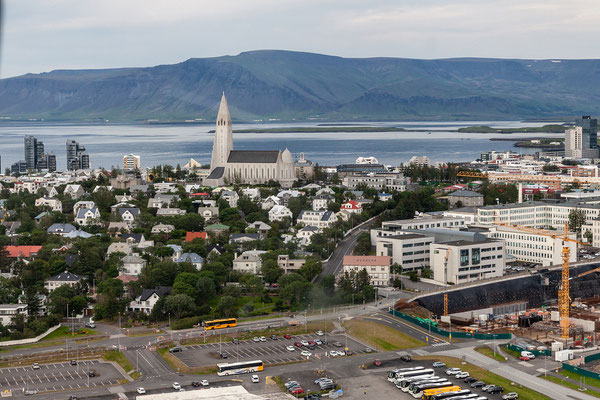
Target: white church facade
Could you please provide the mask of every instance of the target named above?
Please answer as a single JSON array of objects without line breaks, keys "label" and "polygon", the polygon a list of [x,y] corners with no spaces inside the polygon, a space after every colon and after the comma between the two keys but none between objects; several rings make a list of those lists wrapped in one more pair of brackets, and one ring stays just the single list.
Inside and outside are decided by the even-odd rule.
[{"label": "white church facade", "polygon": [[210,174],[204,181],[204,185],[215,186],[220,186],[233,183],[248,184],[262,184],[271,181],[275,181],[285,188],[291,187],[295,179],[295,169],[292,155],[287,148],[283,151],[275,150],[233,150],[232,122],[225,96],[223,93],[218,113],[210,167]]}]

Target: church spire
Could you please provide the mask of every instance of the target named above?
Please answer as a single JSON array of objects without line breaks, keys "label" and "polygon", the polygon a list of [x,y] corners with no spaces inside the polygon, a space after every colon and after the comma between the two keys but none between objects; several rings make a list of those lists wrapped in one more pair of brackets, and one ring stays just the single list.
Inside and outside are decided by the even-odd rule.
[{"label": "church spire", "polygon": [[225,94],[223,93],[221,100],[217,117],[215,135],[213,143],[213,148],[211,160],[211,170],[217,167],[224,167],[227,163],[230,151],[233,150],[232,123]]},{"label": "church spire", "polygon": [[227,100],[225,96],[224,92],[223,92],[222,96],[218,113],[217,120],[221,125],[231,125],[231,120],[230,113],[228,107]]}]

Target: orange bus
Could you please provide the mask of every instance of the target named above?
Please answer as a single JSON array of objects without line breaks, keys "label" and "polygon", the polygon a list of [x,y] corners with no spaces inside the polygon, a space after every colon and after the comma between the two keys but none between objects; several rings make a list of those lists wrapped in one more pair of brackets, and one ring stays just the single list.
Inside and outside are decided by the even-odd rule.
[{"label": "orange bus", "polygon": [[230,318],[226,319],[221,319],[205,321],[202,322],[202,326],[203,326],[205,330],[210,330],[228,328],[237,326],[237,319],[235,318]]}]

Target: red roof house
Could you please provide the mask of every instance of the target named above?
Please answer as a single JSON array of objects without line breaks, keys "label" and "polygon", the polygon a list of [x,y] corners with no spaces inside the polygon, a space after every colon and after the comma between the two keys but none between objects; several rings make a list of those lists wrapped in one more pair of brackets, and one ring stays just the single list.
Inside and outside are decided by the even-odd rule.
[{"label": "red roof house", "polygon": [[208,236],[208,233],[206,232],[186,232],[186,236],[185,240],[186,242],[190,242],[194,240],[195,239],[200,238],[206,240],[207,240]]},{"label": "red roof house", "polygon": [[29,258],[36,255],[41,250],[42,246],[24,246],[26,245],[18,246],[9,246],[5,246],[5,248],[8,252],[8,258]]}]

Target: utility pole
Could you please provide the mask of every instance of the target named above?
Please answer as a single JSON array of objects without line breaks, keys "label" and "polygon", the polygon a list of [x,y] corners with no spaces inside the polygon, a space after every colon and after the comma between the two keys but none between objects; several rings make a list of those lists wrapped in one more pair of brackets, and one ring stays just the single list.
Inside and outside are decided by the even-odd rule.
[{"label": "utility pole", "polygon": [[121,348],[120,342],[121,328],[121,314],[120,311],[118,316],[119,328],[119,332],[120,332],[118,336],[118,342],[119,352]]}]

